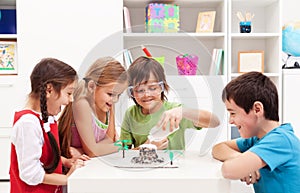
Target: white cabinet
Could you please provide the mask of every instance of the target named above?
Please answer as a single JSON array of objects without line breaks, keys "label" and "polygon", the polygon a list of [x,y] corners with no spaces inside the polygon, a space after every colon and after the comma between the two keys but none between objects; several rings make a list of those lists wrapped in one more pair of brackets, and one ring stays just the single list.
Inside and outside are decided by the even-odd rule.
[{"label": "white cabinet", "polygon": [[9,163],[10,157],[10,145],[11,145],[9,137],[9,129],[7,129],[1,128],[0,137],[0,153],[1,157],[0,166],[1,164],[0,171],[0,180],[5,180],[9,179],[9,171],[10,161]]},{"label": "white cabinet", "polygon": [[[281,56],[282,45],[281,34],[281,0],[253,0],[249,1],[239,0],[229,0],[228,23],[228,67],[227,65],[228,73],[228,81],[240,75],[238,72],[238,51],[245,51],[264,50],[264,74],[271,78],[277,87],[279,95],[279,116],[282,117],[282,100],[281,95],[282,91]],[[250,12],[254,14],[254,18],[252,20],[251,33],[240,33],[239,21],[236,15],[239,10],[245,15],[246,12]]]},{"label": "white cabinet", "polygon": [[284,69],[283,72],[283,122],[286,123],[291,123],[293,127],[295,133],[300,139],[300,121],[299,117],[300,101],[300,94],[297,90],[299,86],[300,80],[300,69]]}]

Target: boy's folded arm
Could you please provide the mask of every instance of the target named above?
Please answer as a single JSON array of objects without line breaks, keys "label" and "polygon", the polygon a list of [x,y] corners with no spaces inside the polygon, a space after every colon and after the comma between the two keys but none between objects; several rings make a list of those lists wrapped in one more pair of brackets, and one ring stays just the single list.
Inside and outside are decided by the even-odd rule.
[{"label": "boy's folded arm", "polygon": [[222,142],[218,144],[214,145],[213,149],[212,150],[212,154],[213,158],[217,159],[218,160],[223,161],[234,158],[240,155],[241,153],[238,148],[236,142],[236,140],[229,140],[231,141]]},{"label": "boy's folded arm", "polygon": [[252,152],[248,151],[247,151],[234,158],[226,160],[224,162],[222,166],[222,174],[224,178],[233,179],[241,179],[258,170],[266,165],[266,164],[259,156]]}]

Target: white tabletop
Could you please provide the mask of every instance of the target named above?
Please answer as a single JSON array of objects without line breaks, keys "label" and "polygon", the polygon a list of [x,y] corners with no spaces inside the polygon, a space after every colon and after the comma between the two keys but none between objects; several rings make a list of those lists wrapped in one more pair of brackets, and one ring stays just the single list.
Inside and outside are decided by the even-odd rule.
[{"label": "white tabletop", "polygon": [[[204,156],[199,156],[199,152],[190,151],[186,151],[183,155],[177,154],[174,159],[174,163],[171,167],[168,160],[164,160],[168,163],[154,168],[118,168],[111,165],[119,165],[115,163],[108,164],[102,157],[94,158],[86,162],[86,166],[78,169],[69,177],[68,184],[68,193],[151,193],[197,193],[201,192],[212,193],[229,193],[230,187],[230,181],[222,177],[221,172],[221,162],[213,159],[209,153]],[[126,158],[132,157],[132,152],[138,155],[138,151],[130,150],[124,154]],[[122,160],[122,151],[109,156]],[[160,158],[161,153],[167,154],[165,151],[158,154]],[[127,165],[120,164],[122,167]]]}]

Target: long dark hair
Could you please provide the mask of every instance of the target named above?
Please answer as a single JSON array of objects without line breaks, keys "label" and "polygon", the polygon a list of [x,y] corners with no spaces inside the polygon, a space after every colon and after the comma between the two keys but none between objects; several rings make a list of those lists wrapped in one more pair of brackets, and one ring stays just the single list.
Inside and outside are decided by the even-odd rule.
[{"label": "long dark hair", "polygon": [[[51,58],[44,58],[35,66],[32,72],[30,77],[31,83],[31,91],[29,97],[35,98],[40,100],[40,107],[42,116],[42,120],[44,124],[48,122],[48,116],[46,92],[47,87],[48,83],[52,85],[55,92],[60,96],[60,91],[68,85],[75,81],[78,77],[76,71],[69,65],[57,59]],[[49,165],[44,165],[44,170],[45,168],[46,173],[52,173],[57,167],[59,163],[61,154],[60,149],[54,136],[51,131],[47,131],[48,136],[52,150],[54,156]]]}]

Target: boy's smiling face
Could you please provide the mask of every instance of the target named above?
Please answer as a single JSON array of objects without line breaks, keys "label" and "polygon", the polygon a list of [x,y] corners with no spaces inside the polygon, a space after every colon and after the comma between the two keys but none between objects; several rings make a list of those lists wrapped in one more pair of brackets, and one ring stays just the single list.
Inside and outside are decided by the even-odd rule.
[{"label": "boy's smiling face", "polygon": [[229,123],[232,124],[236,125],[241,136],[241,137],[245,138],[249,138],[254,136],[258,136],[258,118],[255,112],[255,109],[251,109],[249,113],[247,114],[244,109],[240,107],[231,99],[229,101],[227,100],[225,101],[225,105],[230,115],[229,119]]},{"label": "boy's smiling face", "polygon": [[136,91],[140,90],[145,90],[145,91],[142,96],[138,97],[135,96],[135,99],[138,104],[142,107],[142,112],[145,114],[149,114],[153,113],[157,111],[161,108],[163,100],[162,102],[161,97],[161,92],[158,92],[160,93],[154,95],[152,92],[148,92],[151,91],[155,91],[159,89],[157,88],[161,88],[158,82],[152,73],[150,73],[150,75],[149,80],[144,80],[146,81],[141,82],[140,86],[135,87]]}]

